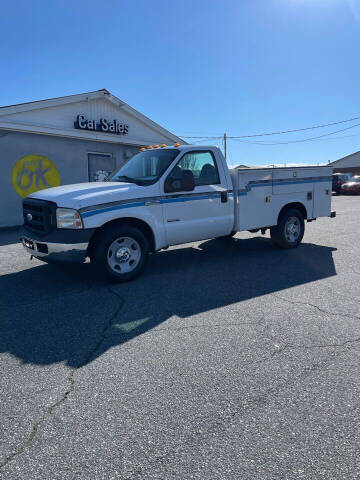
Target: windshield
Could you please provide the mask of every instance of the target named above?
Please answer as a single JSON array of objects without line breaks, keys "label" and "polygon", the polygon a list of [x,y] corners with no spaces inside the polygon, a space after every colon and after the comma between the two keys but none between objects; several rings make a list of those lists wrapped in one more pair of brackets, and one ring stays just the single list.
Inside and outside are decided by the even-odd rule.
[{"label": "windshield", "polygon": [[143,185],[151,184],[156,182],[166,170],[179,153],[179,150],[175,149],[166,149],[162,150],[149,150],[138,153],[119,169],[110,179],[110,181],[128,182]]}]

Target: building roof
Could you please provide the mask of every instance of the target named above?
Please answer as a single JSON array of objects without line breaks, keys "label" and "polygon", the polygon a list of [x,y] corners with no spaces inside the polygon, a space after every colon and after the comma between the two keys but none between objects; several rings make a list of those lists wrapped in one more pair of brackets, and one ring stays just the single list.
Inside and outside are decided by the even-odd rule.
[{"label": "building roof", "polygon": [[[184,140],[170,132],[141,113],[111,93],[106,89],[101,89],[95,91],[23,103],[0,107],[0,129],[52,135],[56,135],[102,141],[119,142],[119,137],[108,133],[74,130],[73,125],[73,121],[70,122],[71,110],[71,104],[75,104],[88,105],[90,101],[94,103],[101,102],[107,105],[105,109],[111,116],[115,112],[124,117],[129,118],[137,122],[138,127],[140,123],[148,134],[144,140],[145,142],[160,139],[165,139],[171,143],[176,143],[187,144]],[[67,112],[63,115],[64,121],[62,126],[59,121],[52,124],[51,123],[46,124],[46,120],[50,118],[51,114],[56,107],[58,113],[61,106]],[[124,143],[139,143],[139,138],[132,139],[130,135],[126,137],[121,137]],[[92,112],[98,110],[89,108],[87,109]],[[65,118],[67,122],[65,125]]]},{"label": "building roof", "polygon": [[329,163],[329,165],[335,165],[345,160],[349,160],[353,157],[360,156],[360,151],[356,151],[358,152],[353,153],[339,159]]},{"label": "building roof", "polygon": [[58,97],[54,97],[47,99],[36,100],[34,101],[28,102],[24,102],[16,104],[4,106],[0,106],[0,112],[1,110],[2,109],[7,109],[11,107],[18,107],[24,105],[32,105],[37,103],[44,102],[60,100],[77,97],[85,95],[91,95],[98,92],[102,92],[110,95],[110,92],[106,89],[100,89],[96,91],[87,92],[80,94],[75,94]]}]

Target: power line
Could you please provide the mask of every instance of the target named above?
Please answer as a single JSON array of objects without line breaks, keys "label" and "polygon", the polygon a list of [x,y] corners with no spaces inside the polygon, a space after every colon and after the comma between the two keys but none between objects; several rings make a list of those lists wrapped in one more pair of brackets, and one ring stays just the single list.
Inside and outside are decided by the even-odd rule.
[{"label": "power line", "polygon": [[360,136],[360,133],[356,134],[346,135],[335,136],[337,137],[325,138],[321,138],[310,140],[313,141],[324,141],[340,139],[345,138],[356,137]]},{"label": "power line", "polygon": [[221,136],[189,136],[177,135],[181,138],[186,139],[184,138],[193,139],[220,139],[223,137]]},{"label": "power line", "polygon": [[231,138],[232,140],[236,140],[242,143],[254,144],[261,145],[276,145],[285,144],[300,143],[314,140],[329,136],[338,133],[360,126],[360,123],[348,127],[324,134],[319,136],[296,140],[291,140],[284,142],[270,142],[272,143],[264,142],[253,142],[239,139],[238,137],[228,137],[226,138]]},{"label": "power line", "polygon": [[[227,137],[230,138],[248,138],[262,136],[268,136],[273,135],[290,133],[309,130],[326,127],[339,124],[346,123],[360,119],[360,115],[359,117],[355,117],[350,119],[330,123],[326,124],[303,128],[299,129],[291,130],[276,132],[259,134],[234,137]],[[359,125],[358,123],[357,125],[353,125],[355,126]],[[353,127],[348,127],[351,128]]]},{"label": "power line", "polygon": [[[297,129],[288,130],[273,132],[264,133],[248,135],[234,136],[227,136],[228,139],[233,139],[250,138],[263,136],[267,136],[284,134],[303,131],[326,127],[336,125],[353,121],[360,119],[360,116],[349,119],[334,122]],[[224,137],[220,136],[180,136],[181,138],[208,139],[220,139]]]},{"label": "power line", "polygon": [[197,140],[191,143],[196,144],[200,144],[204,142],[209,141],[218,143],[219,142],[217,141],[223,137],[215,137],[217,138],[211,137],[203,137],[201,140]]}]

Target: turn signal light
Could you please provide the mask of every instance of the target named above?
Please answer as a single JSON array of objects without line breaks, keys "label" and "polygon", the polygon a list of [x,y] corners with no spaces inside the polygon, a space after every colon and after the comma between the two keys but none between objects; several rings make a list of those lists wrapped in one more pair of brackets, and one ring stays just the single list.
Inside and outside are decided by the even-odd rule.
[{"label": "turn signal light", "polygon": [[152,147],[155,148],[159,148],[159,145],[156,144]]},{"label": "turn signal light", "polygon": [[175,143],[174,146],[174,147],[178,147],[181,145],[179,143]]},{"label": "turn signal light", "polygon": [[149,149],[151,149],[154,148],[150,145],[149,144],[147,148]]},{"label": "turn signal light", "polygon": [[140,150],[141,151],[145,151],[146,150],[145,147],[141,147]]},{"label": "turn signal light", "polygon": [[166,146],[167,145],[163,143],[162,145],[161,143],[161,148],[165,148]]}]

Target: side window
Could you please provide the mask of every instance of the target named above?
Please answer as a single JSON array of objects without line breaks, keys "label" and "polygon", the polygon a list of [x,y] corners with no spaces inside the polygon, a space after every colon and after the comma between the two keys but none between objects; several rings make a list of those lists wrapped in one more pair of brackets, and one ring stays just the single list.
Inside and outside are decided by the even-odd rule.
[{"label": "side window", "polygon": [[168,177],[175,179],[181,178],[183,170],[192,171],[194,178],[195,186],[220,184],[220,180],[216,162],[211,152],[207,151],[200,151],[198,152],[192,152],[186,153],[174,168]]}]

